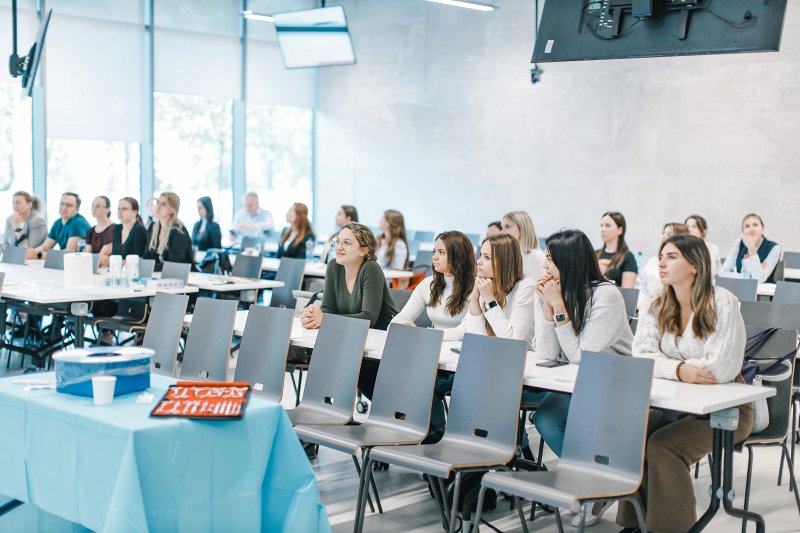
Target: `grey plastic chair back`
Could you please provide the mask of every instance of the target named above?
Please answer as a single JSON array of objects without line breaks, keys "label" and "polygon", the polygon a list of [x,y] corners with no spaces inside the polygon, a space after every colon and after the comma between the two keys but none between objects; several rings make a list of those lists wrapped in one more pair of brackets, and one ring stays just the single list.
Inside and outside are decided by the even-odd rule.
[{"label": "grey plastic chair back", "polygon": [[152,277],[155,265],[155,259],[140,259],[139,264],[139,278],[148,278]]},{"label": "grey plastic chair back", "polygon": [[10,246],[6,246],[3,250],[2,263],[15,264],[25,264],[27,248],[23,247]]},{"label": "grey plastic chair back", "polygon": [[409,257],[415,256],[418,255],[419,248],[421,243],[419,241],[413,240],[409,240],[408,243],[408,253]]},{"label": "grey plastic chair back", "polygon": [[800,252],[792,252],[786,251],[783,256],[783,260],[785,268],[794,268],[792,269],[800,268]]},{"label": "grey plastic chair back", "polygon": [[251,236],[247,236],[242,238],[241,245],[241,249],[244,250],[248,248],[256,248],[260,253],[263,247],[264,239],[260,237]]},{"label": "grey plastic chair back", "polygon": [[193,318],[188,333],[179,375],[191,379],[197,379],[213,381],[225,381],[226,377],[233,330],[238,302],[234,300],[222,300],[207,298],[198,298],[194,310]]},{"label": "grey plastic chair back", "polygon": [[626,311],[626,315],[628,318],[632,318],[636,316],[636,312],[637,306],[638,301],[639,289],[633,288],[627,288],[619,287],[624,301]]},{"label": "grey plastic chair back", "polygon": [[47,253],[45,257],[44,268],[49,268],[53,269],[64,270],[64,255],[68,253],[74,253],[66,250],[56,250],[50,249]]},{"label": "grey plastic chair back", "polygon": [[175,376],[176,370],[176,357],[184,319],[189,299],[188,295],[157,292],[152,303],[151,310],[145,331],[142,346],[151,349],[155,352],[152,363],[152,368],[157,372]]},{"label": "grey plastic chair back", "polygon": [[424,436],[428,431],[432,400],[443,336],[442,330],[429,329],[393,324],[389,328],[378,371],[369,419],[371,421],[382,421],[395,426],[401,426],[406,430],[415,431]]},{"label": "grey plastic chair back", "polygon": [[167,261],[163,263],[161,277],[163,279],[175,279],[182,280],[185,286],[188,281],[189,273],[191,269],[191,264],[187,263],[180,263]]},{"label": "grey plastic chair back", "polygon": [[785,280],[785,264],[784,260],[777,261],[777,263],[773,272],[772,279],[776,282]]},{"label": "grey plastic chair back", "polygon": [[417,251],[416,257],[413,264],[415,267],[424,266],[432,266],[433,251],[427,250]]},{"label": "grey plastic chair back", "polygon": [[369,325],[368,320],[345,317],[327,313],[323,317],[309,366],[303,397],[297,409],[306,408],[330,413],[338,417],[345,418],[352,417],[356,396],[357,383],[363,357]]},{"label": "grey plastic chair back", "polygon": [[98,253],[92,253],[92,270],[93,274],[96,274],[98,270],[99,266],[99,260],[100,254]]},{"label": "grey plastic chair back", "polygon": [[282,396],[286,363],[293,321],[293,310],[267,307],[253,304],[249,310],[239,349],[234,377],[234,381],[245,381],[251,383],[254,393],[279,403]]},{"label": "grey plastic chair back", "polygon": [[774,295],[772,299],[772,304],[796,304],[800,305],[800,283],[795,282],[777,281]]},{"label": "grey plastic chair back", "polygon": [[291,291],[300,289],[303,281],[305,265],[305,260],[301,259],[285,258],[281,258],[280,266],[276,274],[275,280],[284,282],[284,286],[273,288],[270,303],[270,307],[287,307],[293,309],[295,306],[295,301]]},{"label": "grey plastic chair back", "polygon": [[318,293],[323,292],[324,288],[324,280],[322,281],[312,281],[308,284],[307,289],[310,292],[314,293]]},{"label": "grey plastic chair back", "polygon": [[742,302],[740,308],[743,319],[746,326],[753,326],[778,328],[800,330],[800,304],[784,304],[764,302]]},{"label": "grey plastic chair back", "polygon": [[526,359],[526,344],[523,340],[501,338],[472,334],[465,334],[453,385],[447,423],[443,440],[468,441],[471,446],[476,444],[501,449],[507,449],[512,455],[516,444],[523,376]]},{"label": "grey plastic chair back", "polygon": [[428,244],[433,244],[435,236],[435,232],[431,231],[427,231],[417,230],[415,232],[413,240],[417,242]]},{"label": "grey plastic chair back", "polygon": [[[412,295],[413,291],[402,289],[394,289],[390,288],[389,291],[395,304],[398,309],[402,310]],[[423,312],[414,322],[417,327],[426,328],[432,328],[432,323],[428,316],[426,311]]]},{"label": "grey plastic chair back", "polygon": [[615,472],[638,483],[642,478],[646,432],[649,410],[654,362],[650,359],[629,357],[596,352],[584,351],[581,360],[567,419],[562,461],[582,464],[589,468]]},{"label": "grey plastic chair back", "polygon": [[262,256],[259,255],[255,256],[241,254],[237,254],[231,273],[233,276],[251,279],[260,279],[261,273]]},{"label": "grey plastic chair back", "polygon": [[730,278],[718,276],[715,281],[716,286],[725,288],[734,294],[740,302],[752,301],[756,301],[756,298],[758,286],[758,279],[744,279]]},{"label": "grey plastic chair back", "polygon": [[479,248],[481,244],[481,236],[480,234],[470,233],[466,233],[467,236],[475,248]]}]

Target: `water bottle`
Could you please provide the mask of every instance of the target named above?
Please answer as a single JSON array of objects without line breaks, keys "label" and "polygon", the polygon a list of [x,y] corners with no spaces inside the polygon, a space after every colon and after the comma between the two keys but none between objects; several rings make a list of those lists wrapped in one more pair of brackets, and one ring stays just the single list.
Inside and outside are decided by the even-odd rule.
[{"label": "water bottle", "polygon": [[637,251],[635,259],[636,259],[637,269],[640,274],[641,274],[646,264],[645,258],[643,253],[641,250]]},{"label": "water bottle", "polygon": [[127,265],[123,266],[121,270],[120,281],[120,286],[124,287],[128,287],[130,282],[129,277],[128,279],[128,274]]},{"label": "water bottle", "polygon": [[749,269],[746,263],[744,261],[742,262],[741,273],[742,279],[751,279],[751,274]]},{"label": "water bottle", "polygon": [[135,254],[131,254],[126,257],[126,265],[128,268],[128,273],[130,280],[131,284],[139,281],[139,256]]},{"label": "water bottle", "polygon": [[119,255],[112,255],[109,259],[109,269],[111,280],[111,287],[115,288],[120,285],[120,278],[122,267],[122,257]]},{"label": "water bottle", "polygon": [[77,251],[80,252],[84,252],[86,244],[86,240],[84,239],[79,239],[79,240],[77,244]]},{"label": "water bottle", "polygon": [[308,239],[305,244],[306,252],[305,257],[307,261],[315,261],[314,255],[314,251],[315,243],[313,239]]}]

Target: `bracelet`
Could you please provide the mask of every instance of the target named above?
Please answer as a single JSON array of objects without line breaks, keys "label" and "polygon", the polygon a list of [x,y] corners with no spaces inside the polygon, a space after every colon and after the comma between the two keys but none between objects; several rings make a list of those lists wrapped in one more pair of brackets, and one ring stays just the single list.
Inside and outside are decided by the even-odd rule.
[{"label": "bracelet", "polygon": [[679,380],[677,381],[682,381],[679,374],[680,373],[680,369],[685,363],[685,361],[682,361],[677,365],[675,373],[676,373],[676,378]]}]

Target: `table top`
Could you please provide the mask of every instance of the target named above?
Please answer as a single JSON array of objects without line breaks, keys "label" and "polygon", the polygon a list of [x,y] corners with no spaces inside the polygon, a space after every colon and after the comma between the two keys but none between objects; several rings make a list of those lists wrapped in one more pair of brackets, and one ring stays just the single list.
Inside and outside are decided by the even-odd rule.
[{"label": "table top", "polygon": [[772,283],[759,283],[757,289],[757,296],[766,296],[773,297],[775,293],[776,284]]},{"label": "table top", "polygon": [[[705,415],[713,412],[772,396],[776,393],[774,388],[737,384],[697,385],[663,379],[654,379],[651,395],[651,407],[698,415]],[[548,368],[536,366],[543,359],[534,352],[528,352],[523,385],[559,392],[572,393],[577,375],[578,366],[572,364],[554,368]],[[370,329],[368,333],[365,349],[365,358],[380,359],[386,341],[387,331]],[[452,349],[461,347],[461,341],[444,341],[442,345],[439,362],[440,370],[456,371],[459,357]],[[301,347],[314,348],[318,331],[303,328],[296,317],[291,334],[291,344]],[[237,311],[233,335],[242,336],[247,316],[247,311]],[[190,323],[192,318],[188,315],[185,323]]]},{"label": "table top", "polygon": [[271,280],[251,279],[238,277],[195,272],[190,272],[188,280],[188,284],[203,290],[218,292],[224,292],[254,290],[270,289],[284,286],[284,282],[280,281]]},{"label": "table top", "polygon": [[790,279],[793,280],[800,280],[800,268],[785,268],[784,271],[784,278],[788,280]]},{"label": "table top", "polygon": [[7,274],[2,288],[2,297],[6,299],[25,301],[41,304],[65,303],[136,298],[155,296],[156,292],[185,293],[197,293],[199,288],[190,286],[180,288],[162,289],[149,289],[143,286],[131,287],[118,287],[114,288],[105,286],[105,278],[101,275],[93,275],[92,287],[78,287],[70,288],[64,286],[64,271],[55,269],[45,269],[37,264],[27,265],[20,265],[0,263],[0,272]]}]

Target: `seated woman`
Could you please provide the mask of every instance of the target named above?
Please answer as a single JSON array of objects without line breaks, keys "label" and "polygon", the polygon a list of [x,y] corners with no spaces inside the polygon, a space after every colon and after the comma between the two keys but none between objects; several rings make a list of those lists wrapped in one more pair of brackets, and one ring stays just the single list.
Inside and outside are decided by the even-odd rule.
[{"label": "seated woman", "polygon": [[502,223],[503,233],[509,234],[517,240],[520,246],[523,260],[523,269],[524,275],[536,281],[543,273],[544,253],[539,247],[539,241],[532,220],[526,211],[514,211],[505,214],[502,219]]},{"label": "seated woman", "polygon": [[120,255],[124,259],[129,255],[143,256],[147,248],[147,231],[139,214],[139,203],[135,198],[125,197],[119,200],[117,212],[120,224],[115,225],[111,243],[105,245],[100,252],[100,266],[108,266],[110,255]]},{"label": "seated woman", "polygon": [[205,196],[198,199],[197,204],[197,209],[200,220],[194,224],[191,236],[193,245],[200,251],[204,251],[222,247],[221,232],[219,224],[214,221],[214,211],[211,197]]},{"label": "seated woman", "polygon": [[156,219],[148,230],[148,244],[145,253],[141,256],[146,259],[156,259],[155,269],[160,271],[165,261],[194,264],[194,252],[190,235],[178,217],[180,202],[178,195],[172,192],[164,192],[159,197],[155,212]]},{"label": "seated woman", "polygon": [[596,251],[601,271],[607,279],[614,282],[618,287],[633,288],[636,284],[638,267],[635,259],[625,243],[626,223],[624,216],[618,212],[605,212],[601,220],[601,238],[604,244],[602,248]]},{"label": "seated woman", "polygon": [[46,220],[40,215],[40,204],[39,199],[24,191],[17,191],[12,198],[12,212],[6,222],[3,242],[4,246],[34,248],[43,244],[47,237],[48,231]]},{"label": "seated woman", "polygon": [[[639,290],[637,308],[643,310],[647,308],[649,304],[658,294],[662,288],[659,272],[659,258],[656,256],[649,258],[642,270],[637,277],[637,287]],[[689,234],[688,228],[683,224],[674,222],[672,223],[667,223],[663,228],[660,242],[662,243],[671,236],[682,234]]]},{"label": "seated woman", "polygon": [[[664,290],[640,318],[632,349],[634,357],[646,357],[654,360],[654,377],[699,384],[727,383],[739,381],[746,341],[746,333],[737,298],[727,290],[713,285],[710,254],[703,240],[695,236],[679,235],[664,241],[660,253],[660,268]],[[688,531],[697,520],[695,490],[689,467],[712,452],[712,430],[708,420],[689,415],[677,418],[659,410],[652,410],[648,422],[644,481],[639,493],[645,510],[646,525],[649,530],[668,533]],[[738,427],[734,433],[734,442],[740,442],[749,436],[753,420],[752,404],[740,405]],[[620,501],[617,523],[632,532],[637,530],[637,520],[632,504]]]},{"label": "seated woman", "polygon": [[356,208],[351,205],[341,205],[335,216],[335,230],[324,246],[321,261],[327,263],[331,260],[335,259],[335,255],[333,243],[337,236],[340,229],[345,225],[351,222],[358,222],[358,213]]},{"label": "seated woman", "polygon": [[750,278],[757,279],[759,283],[775,283],[774,272],[782,253],[780,245],[764,237],[765,228],[763,221],[759,215],[751,213],[745,216],[742,222],[742,231],[743,237],[735,242],[728,255],[722,267],[722,272],[736,272],[741,273],[743,278]]},{"label": "seated woman", "polygon": [[[350,317],[369,320],[370,328],[386,330],[392,319],[397,313],[397,309],[389,291],[383,271],[375,260],[376,240],[370,229],[360,223],[349,223],[341,229],[335,246],[336,260],[329,263],[326,271],[324,292],[321,306],[307,306],[300,314],[301,323],[303,327],[311,329],[319,328],[324,314],[329,313]],[[379,362],[365,358],[359,379],[359,387],[366,396],[371,398]]]},{"label": "seated woman", "polygon": [[708,248],[711,259],[711,266],[712,276],[715,276],[719,273],[721,265],[721,259],[719,247],[715,244],[706,240],[708,229],[708,225],[705,218],[697,214],[693,214],[686,218],[684,223],[688,229],[689,234],[703,239]]},{"label": "seated woman", "polygon": [[403,216],[399,211],[393,210],[386,210],[379,222],[379,228],[382,232],[377,238],[377,243],[376,260],[377,264],[383,268],[399,270],[405,270],[409,267],[408,246]]},{"label": "seated woman", "polygon": [[315,235],[308,219],[308,207],[302,203],[294,203],[286,215],[286,221],[291,225],[284,230],[279,241],[278,254],[279,258],[284,257],[304,259],[312,259],[312,257],[307,257],[307,243],[311,242],[312,248],[315,243]]},{"label": "seated woman", "polygon": [[[561,358],[579,365],[583,350],[630,355],[633,338],[621,291],[601,275],[596,255],[587,236],[579,230],[564,230],[548,238],[544,275],[537,281],[535,315],[536,330],[534,351],[542,358],[551,359]],[[571,395],[553,392],[527,392],[523,393],[523,403],[539,403],[535,418],[536,427],[542,438],[557,456],[561,456]],[[604,509],[595,516],[587,513],[585,525],[590,526],[598,522]]]},{"label": "seated woman", "polygon": [[[466,235],[457,231],[448,231],[438,235],[435,240],[432,260],[433,274],[420,282],[399,314],[394,317],[393,322],[414,326],[414,321],[425,311],[434,328],[444,330],[443,340],[457,340],[463,337],[463,332],[457,328],[466,314],[476,275],[476,263],[472,243]],[[441,374],[437,381],[430,423],[431,431],[443,431],[445,423],[444,404],[444,394],[452,388],[452,374]]]},{"label": "seated woman", "polygon": [[93,215],[98,223],[88,231],[85,236],[86,244],[84,251],[89,252],[99,253],[105,245],[111,242],[115,224],[110,219],[111,210],[110,207],[110,199],[105,196],[98,196],[93,200],[91,209]]},{"label": "seated woman", "polygon": [[517,242],[511,235],[501,234],[484,240],[481,247],[481,254],[477,261],[476,268],[477,275],[474,288],[471,293],[468,311],[458,328],[457,339],[463,338],[463,333],[470,333],[525,340],[530,350],[534,332],[534,302],[535,282],[524,276],[521,251]]}]

